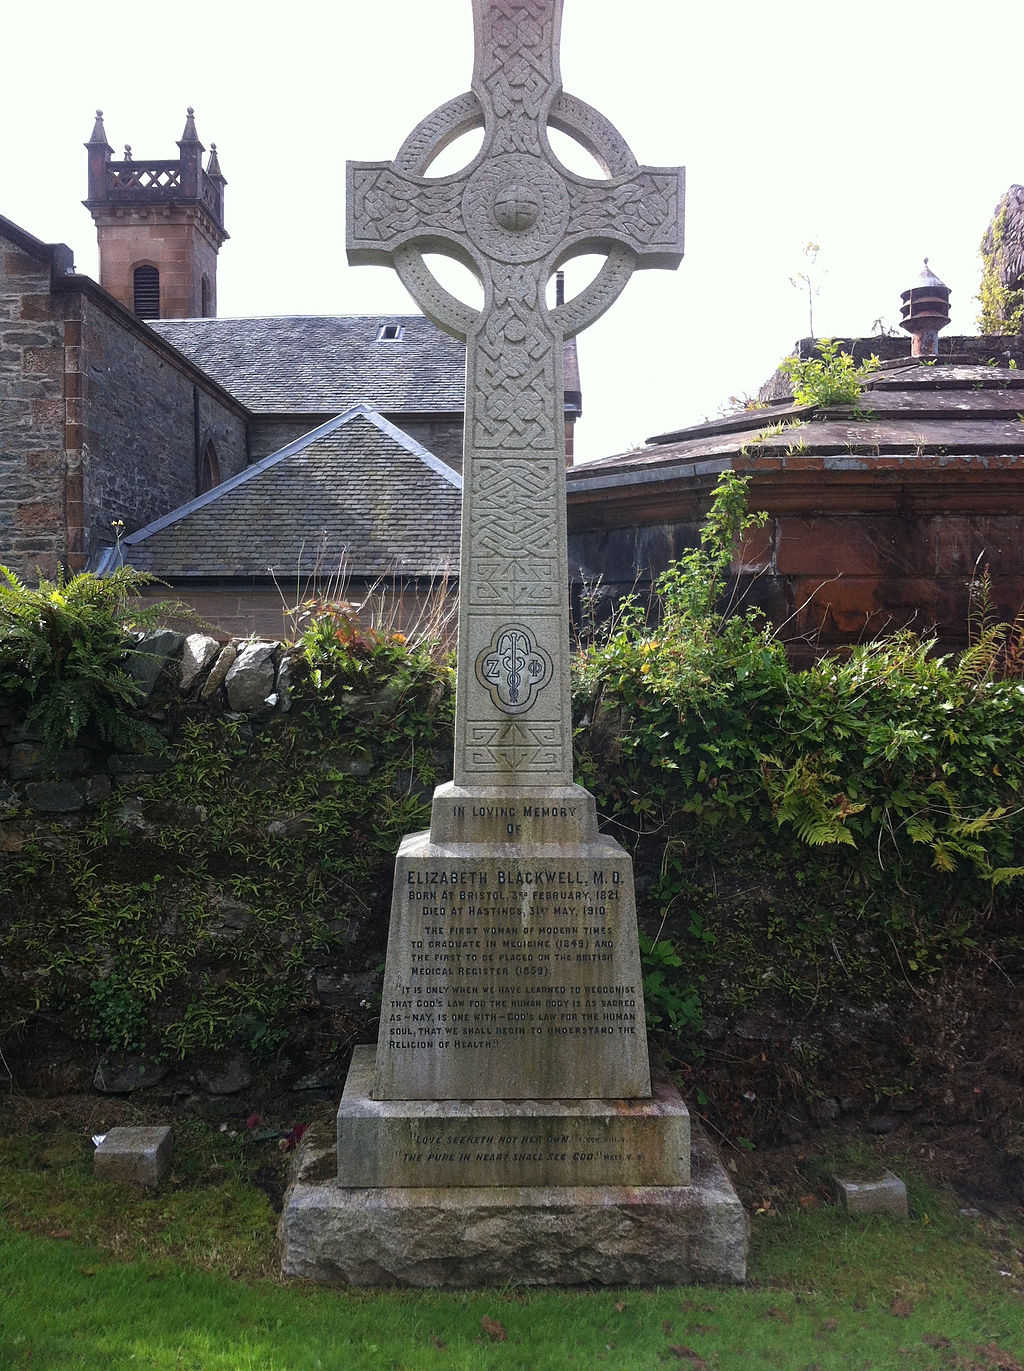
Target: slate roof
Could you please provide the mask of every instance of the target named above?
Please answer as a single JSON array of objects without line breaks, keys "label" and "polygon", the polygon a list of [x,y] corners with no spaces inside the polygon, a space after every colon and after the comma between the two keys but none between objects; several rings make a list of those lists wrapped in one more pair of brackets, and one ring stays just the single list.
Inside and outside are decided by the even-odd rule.
[{"label": "slate roof", "polygon": [[[255,318],[175,319],[152,321],[150,327],[256,414],[338,414],[361,402],[387,414],[461,414],[464,408],[465,346],[420,315],[397,316],[361,315],[357,316],[288,316]],[[378,340],[383,325],[397,325],[401,335],[393,341]]]},{"label": "slate roof", "polygon": [[[268,578],[329,577],[343,566],[350,576],[458,574],[462,478],[413,439],[365,405],[358,405],[122,540],[122,560],[165,579],[237,577]],[[109,549],[99,574],[114,565]]]},{"label": "slate roof", "polygon": [[[571,500],[630,486],[712,477],[727,467],[757,476],[758,472],[875,471],[891,476],[932,468],[1024,472],[1024,373],[1013,354],[998,352],[991,363],[978,364],[978,347],[933,359],[897,358],[886,361],[865,383],[859,414],[849,406],[798,406],[787,396],[758,409],[742,411],[649,439],[643,447],[570,469],[566,476]],[[1018,338],[1014,342],[1024,365],[1024,351]],[[993,346],[998,340],[980,340]]]}]

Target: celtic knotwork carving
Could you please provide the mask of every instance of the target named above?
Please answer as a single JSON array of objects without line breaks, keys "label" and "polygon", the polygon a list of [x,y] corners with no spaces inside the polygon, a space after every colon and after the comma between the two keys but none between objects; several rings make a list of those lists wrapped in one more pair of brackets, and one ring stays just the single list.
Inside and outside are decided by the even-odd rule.
[{"label": "celtic knotwork carving", "polygon": [[523,263],[535,261],[551,251],[564,237],[569,217],[569,195],[560,174],[539,158],[516,154],[491,158],[470,177],[462,202],[462,212],[468,235],[486,256],[498,262]]},{"label": "celtic knotwork carving", "polygon": [[363,233],[366,238],[376,237],[381,243],[388,243],[404,233],[440,230],[456,235],[464,232],[461,212],[463,189],[461,184],[452,185],[445,180],[424,184],[396,175],[389,169],[357,169],[352,181],[355,198],[355,212],[364,226]]},{"label": "celtic knotwork carving", "polygon": [[474,555],[529,560],[548,556],[557,543],[558,521],[555,497],[557,492],[554,463],[479,458],[475,461],[471,481],[473,523],[470,533],[470,546]]},{"label": "celtic knotwork carving", "polygon": [[530,631],[521,624],[507,624],[495,630],[489,646],[478,655],[475,666],[477,680],[487,689],[495,706],[506,714],[518,714],[530,709],[536,696],[553,677],[553,665],[550,655],[536,643]]},{"label": "celtic knotwork carving", "polygon": [[518,0],[513,6],[491,0],[473,0],[480,44],[473,88],[484,88],[495,121],[491,130],[492,152],[535,152],[540,150],[542,116],[557,94],[558,78],[554,39],[554,19],[550,0]]},{"label": "celtic knotwork carving", "polygon": [[556,361],[552,335],[542,326],[540,315],[522,300],[512,300],[491,310],[484,327],[476,334],[475,364],[472,376],[467,379],[473,390],[473,447],[483,450],[532,448],[550,450],[560,441],[555,421],[559,411],[552,406],[555,387]]},{"label": "celtic knotwork carving", "polygon": [[674,243],[678,235],[678,177],[641,171],[624,184],[608,187],[604,186],[576,185],[570,193],[571,219],[575,231],[597,235],[614,232],[618,237],[625,231],[626,235],[638,244]]},{"label": "celtic knotwork carving", "polygon": [[558,604],[560,590],[555,558],[541,557],[525,561],[514,555],[501,558],[478,557],[474,561],[469,592],[471,604],[479,607],[516,609],[530,607],[550,607]]},{"label": "celtic knotwork carving", "polygon": [[[674,266],[681,255],[682,173],[671,169],[640,167],[613,125],[589,105],[561,93],[558,52],[562,0],[473,0],[476,42],[472,92],[448,102],[423,120],[404,141],[396,162],[348,164],[348,250],[350,262],[391,263],[428,316],[467,342],[465,495],[456,716],[456,777],[508,786],[522,772],[562,781],[572,779],[566,682],[535,701],[551,659],[536,645],[539,632],[551,655],[569,636],[564,524],[564,421],[561,360],[564,340],[596,319],[617,297],[635,268]],[[544,288],[558,264],[592,250],[608,255],[596,279],[571,301],[548,312]],[[447,252],[473,269],[484,287],[484,307],[478,313],[453,298],[427,270],[424,253]],[[611,180],[584,179],[561,166],[547,138],[548,125],[568,133],[593,153]],[[481,151],[461,173],[432,179],[424,175],[438,152],[461,133],[484,124]],[[496,709],[541,713],[542,722],[487,722]],[[477,650],[495,629],[494,610],[509,618],[482,653]]]},{"label": "celtic knotwork carving", "polygon": [[465,769],[470,776],[507,772],[518,774],[556,773],[562,769],[565,758],[559,724],[528,724],[518,721],[506,723],[473,723],[468,727]]}]

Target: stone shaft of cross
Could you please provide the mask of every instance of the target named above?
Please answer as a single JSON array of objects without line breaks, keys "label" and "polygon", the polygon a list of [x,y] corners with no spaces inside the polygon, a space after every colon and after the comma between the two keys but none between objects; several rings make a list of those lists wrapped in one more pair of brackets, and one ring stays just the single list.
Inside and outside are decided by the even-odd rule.
[{"label": "stone shaft of cross", "polygon": [[[565,340],[595,320],[617,297],[635,268],[677,266],[682,254],[683,170],[640,167],[617,132],[597,111],[560,91],[559,52],[562,0],[473,0],[475,55],[472,91],[439,108],[412,131],[393,162],[349,163],[347,183],[348,256],[351,263],[391,263],[426,315],[467,342],[463,504],[454,781],[461,787],[510,789],[568,785],[572,779],[572,737],[569,686],[569,607],[566,539],[563,350]],[[583,252],[608,254],[600,274],[576,299],[549,311],[545,299],[546,283],[558,265]],[[455,299],[426,270],[424,251],[449,254],[469,266],[484,284],[484,307],[478,314]],[[593,180],[568,172],[556,159],[546,137],[549,124],[575,136],[607,169],[610,180]],[[485,131],[481,151],[468,167],[453,176],[427,178],[428,164],[453,138],[482,123]]]}]

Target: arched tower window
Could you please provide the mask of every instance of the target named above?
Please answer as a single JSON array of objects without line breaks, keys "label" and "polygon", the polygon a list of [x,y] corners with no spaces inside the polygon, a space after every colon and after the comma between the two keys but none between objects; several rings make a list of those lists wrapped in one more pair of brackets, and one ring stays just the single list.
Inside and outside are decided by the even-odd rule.
[{"label": "arched tower window", "polygon": [[158,269],[151,265],[143,265],[135,268],[133,274],[133,307],[135,315],[142,319],[160,319],[160,281]]},{"label": "arched tower window", "polygon": [[210,282],[207,275],[203,274],[201,278],[201,315],[205,318],[211,317],[212,313],[212,304]]},{"label": "arched tower window", "polygon": [[203,493],[221,483],[221,478],[215,446],[212,440],[208,440],[203,451],[200,464],[199,481],[199,494]]}]

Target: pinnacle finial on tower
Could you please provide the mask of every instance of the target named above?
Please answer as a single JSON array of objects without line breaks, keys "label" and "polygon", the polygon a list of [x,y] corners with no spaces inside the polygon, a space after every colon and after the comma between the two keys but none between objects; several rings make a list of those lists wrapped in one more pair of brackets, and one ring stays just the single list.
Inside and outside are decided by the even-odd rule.
[{"label": "pinnacle finial on tower", "polygon": [[112,153],[113,151],[108,142],[103,121],[103,110],[97,109],[95,113],[95,121],[91,136],[85,146],[90,147],[95,146],[108,148]]},{"label": "pinnacle finial on tower", "polygon": [[216,142],[212,142],[210,146],[210,155],[206,171],[208,176],[212,179],[227,183],[220,168]]},{"label": "pinnacle finial on tower", "polygon": [[184,143],[193,143],[198,144],[200,141],[198,136],[194,118],[194,107],[188,106],[185,126],[180,140],[178,140],[180,146]]}]

